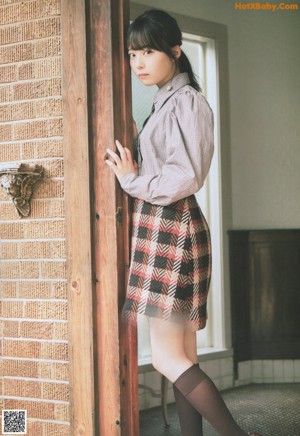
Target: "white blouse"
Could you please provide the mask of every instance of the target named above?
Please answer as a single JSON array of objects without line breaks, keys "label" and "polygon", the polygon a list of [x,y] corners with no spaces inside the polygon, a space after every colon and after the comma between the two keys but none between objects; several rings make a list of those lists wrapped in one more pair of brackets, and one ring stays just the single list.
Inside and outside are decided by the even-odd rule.
[{"label": "white blouse", "polygon": [[202,93],[197,91],[189,85],[188,73],[181,73],[172,79],[172,89],[168,90],[169,82],[159,89],[154,99],[154,110],[138,137],[140,158],[139,159],[139,176],[132,173],[127,174],[121,178],[121,187],[130,195],[156,205],[167,205],[197,192],[202,186],[209,170],[214,149],[213,136],[213,113],[208,103]]}]

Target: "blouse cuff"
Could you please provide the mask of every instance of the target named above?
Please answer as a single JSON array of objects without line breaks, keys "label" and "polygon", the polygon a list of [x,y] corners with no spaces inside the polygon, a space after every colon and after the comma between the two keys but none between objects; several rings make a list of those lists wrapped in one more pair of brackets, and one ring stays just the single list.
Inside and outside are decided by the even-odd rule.
[{"label": "blouse cuff", "polygon": [[130,190],[129,188],[132,183],[136,180],[138,176],[136,174],[132,173],[128,173],[121,178],[120,183],[121,186],[124,191],[130,194]]}]

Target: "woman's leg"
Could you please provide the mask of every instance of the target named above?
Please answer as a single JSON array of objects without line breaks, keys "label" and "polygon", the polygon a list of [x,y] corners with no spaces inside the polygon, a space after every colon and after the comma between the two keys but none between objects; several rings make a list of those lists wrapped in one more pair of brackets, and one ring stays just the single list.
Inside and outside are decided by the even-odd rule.
[{"label": "woman's leg", "polygon": [[194,362],[190,360],[185,351],[185,329],[178,323],[167,322],[156,318],[149,318],[150,336],[152,359],[152,363],[155,369],[156,369],[173,383],[177,380],[180,375],[193,365]]},{"label": "woman's leg", "polygon": [[191,361],[195,364],[198,364],[197,349],[197,343],[196,332],[189,329],[185,329],[184,336],[184,346],[186,354]]},{"label": "woman's leg", "polygon": [[[195,409],[185,397],[177,388],[173,383],[174,394],[176,402],[176,406],[179,418],[182,436],[203,436],[202,425],[202,417],[200,413]],[[197,364],[196,332],[189,330],[185,330],[184,341],[184,348],[187,355],[191,362]]]},{"label": "woman's leg", "polygon": [[[193,365],[197,361],[196,354],[196,345],[193,336],[186,333],[180,325],[166,322],[158,319],[149,319],[150,329],[150,335],[152,355],[152,363],[155,368],[172,382],[178,378],[180,374]],[[202,436],[202,417],[179,390],[173,385],[176,406],[179,418],[182,436]],[[167,356],[167,362],[165,359]]]},{"label": "woman's leg", "polygon": [[149,322],[153,366],[173,383],[175,382],[175,386],[186,399],[202,416],[206,418],[215,429],[223,436],[245,436],[246,434],[236,423],[227,408],[221,396],[213,383],[207,375],[187,356],[185,346],[185,330],[182,325],[151,318]]}]

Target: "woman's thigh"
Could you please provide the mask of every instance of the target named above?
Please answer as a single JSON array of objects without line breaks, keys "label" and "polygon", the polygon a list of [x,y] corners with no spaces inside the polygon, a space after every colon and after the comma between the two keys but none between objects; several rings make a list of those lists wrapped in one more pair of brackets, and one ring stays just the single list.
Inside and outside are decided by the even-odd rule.
[{"label": "woman's thigh", "polygon": [[[149,318],[150,336],[152,359],[153,366],[161,373],[173,382],[187,369],[195,362],[190,358],[186,350],[186,332],[185,328],[182,324],[170,322],[155,318]],[[191,345],[192,341],[190,339],[189,344],[189,354],[191,351]]]},{"label": "woman's thigh", "polygon": [[189,329],[185,330],[184,342],[185,350],[186,354],[190,360],[194,363],[198,363],[197,352],[197,344],[196,331],[193,331]]}]

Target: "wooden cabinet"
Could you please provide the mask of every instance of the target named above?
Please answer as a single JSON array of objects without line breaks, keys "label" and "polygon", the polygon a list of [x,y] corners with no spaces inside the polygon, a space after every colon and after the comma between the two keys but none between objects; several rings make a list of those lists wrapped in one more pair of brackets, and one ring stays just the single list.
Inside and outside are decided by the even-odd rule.
[{"label": "wooden cabinet", "polygon": [[295,359],[300,358],[300,230],[241,230],[229,231],[230,267],[232,323],[232,334],[235,362],[258,359]]}]

